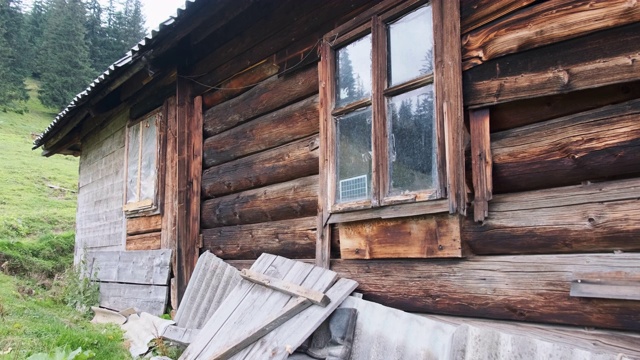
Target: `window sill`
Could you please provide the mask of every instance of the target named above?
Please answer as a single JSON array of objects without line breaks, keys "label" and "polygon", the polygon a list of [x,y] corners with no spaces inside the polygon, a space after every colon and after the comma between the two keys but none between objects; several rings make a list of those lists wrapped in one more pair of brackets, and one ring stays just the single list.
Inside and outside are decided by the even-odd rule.
[{"label": "window sill", "polygon": [[158,208],[152,200],[145,200],[140,202],[126,204],[123,206],[123,210],[127,218],[152,215],[159,213]]},{"label": "window sill", "polygon": [[439,213],[449,212],[449,203],[448,199],[442,199],[438,200],[416,202],[375,208],[371,208],[331,214],[328,219],[327,224],[333,224],[350,222],[374,219],[385,219],[396,218]]}]

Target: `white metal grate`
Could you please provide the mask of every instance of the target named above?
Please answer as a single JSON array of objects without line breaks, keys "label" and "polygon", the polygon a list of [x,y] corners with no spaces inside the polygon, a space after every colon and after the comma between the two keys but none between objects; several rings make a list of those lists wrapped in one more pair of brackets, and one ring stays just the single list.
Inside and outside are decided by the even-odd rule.
[{"label": "white metal grate", "polygon": [[368,186],[367,175],[362,175],[338,181],[339,183],[339,193],[341,201],[345,201],[366,198],[368,194]]}]

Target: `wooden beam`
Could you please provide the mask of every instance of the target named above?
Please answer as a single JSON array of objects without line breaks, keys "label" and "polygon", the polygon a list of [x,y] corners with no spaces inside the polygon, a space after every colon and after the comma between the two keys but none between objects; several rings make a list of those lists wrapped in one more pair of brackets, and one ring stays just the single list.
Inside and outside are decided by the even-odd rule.
[{"label": "wooden beam", "polygon": [[332,269],[342,277],[353,279],[360,283],[358,290],[364,294],[364,298],[389,306],[412,312],[423,312],[498,319],[595,327],[636,331],[640,330],[640,302],[604,299],[582,299],[570,297],[570,286],[576,272],[640,271],[640,255],[631,253],[623,254],[604,254],[500,256],[478,256],[462,260],[441,260],[427,261],[405,260],[332,260]]},{"label": "wooden beam", "polygon": [[161,232],[154,232],[137,235],[128,235],[126,239],[126,250],[157,250],[161,248],[161,242],[160,240],[161,236]]},{"label": "wooden beam", "polygon": [[465,62],[464,68],[468,69],[479,64],[498,57],[582,36],[593,32],[636,22],[640,20],[640,5],[633,1],[621,0],[602,0],[588,1],[559,0],[543,3],[529,7],[500,21],[467,34],[463,40],[462,58]]},{"label": "wooden beam", "polygon": [[306,288],[290,282],[265,275],[249,269],[243,269],[241,273],[242,278],[252,282],[289,295],[309,300],[312,303],[320,306],[325,307],[329,304],[330,300],[324,293]]},{"label": "wooden beam", "polygon": [[294,259],[313,258],[316,238],[315,229],[316,225],[315,217],[302,218],[245,225],[229,226],[203,230],[203,250],[208,250],[224,260],[232,260],[255,259],[263,252]]},{"label": "wooden beam", "polygon": [[456,215],[442,214],[417,217],[387,220],[374,220],[340,224],[339,230],[340,236],[340,251],[342,259],[372,259],[395,258],[429,258],[462,257],[460,234],[460,218]]},{"label": "wooden beam", "polygon": [[483,109],[481,110],[472,110],[469,115],[471,146],[472,171],[474,191],[474,221],[482,221],[488,214],[488,203],[492,198],[493,189],[492,172],[492,163],[490,133],[490,114],[489,109]]},{"label": "wooden beam", "polygon": [[493,134],[492,141],[494,192],[499,193],[545,188],[576,184],[584,181],[636,173],[640,167],[640,100],[634,100],[621,104],[613,105],[537,124]]},{"label": "wooden beam", "polygon": [[178,159],[177,138],[177,129],[178,131],[176,100],[175,95],[166,100],[165,104],[166,118],[166,130],[165,173],[163,174],[165,181],[165,185],[162,218],[162,227],[161,248],[166,249],[172,249],[174,254],[172,262],[174,273],[176,270],[176,264],[175,260],[177,251],[177,232],[176,232],[178,188],[178,174],[177,163]]},{"label": "wooden beam", "polygon": [[333,107],[335,99],[330,95],[334,93],[334,82],[331,75],[334,71],[333,55],[329,44],[323,41],[319,48],[322,59],[318,64],[319,97],[319,127],[320,135],[319,139],[320,143],[319,154],[319,183],[316,218],[316,252],[315,256],[316,266],[330,268],[331,242],[331,227],[327,222],[329,218],[331,206],[330,200],[334,197],[327,195],[332,187],[329,185],[333,180],[333,174],[329,172],[332,167],[330,163],[332,158],[331,153],[336,150],[331,143],[331,135],[332,117],[330,112]]},{"label": "wooden beam", "polygon": [[572,253],[587,252],[640,251],[640,180],[632,179],[509,194],[496,195],[490,204],[488,218],[481,224],[475,224],[469,219],[463,223],[462,232],[463,242],[467,243],[475,254],[489,255],[496,254]]},{"label": "wooden beam", "polygon": [[511,13],[521,9],[535,2],[537,0],[464,0],[460,1],[461,11],[461,32],[464,34],[491,22],[497,19],[502,18]]},{"label": "wooden beam", "polygon": [[204,201],[202,205],[202,214],[201,221],[203,229],[223,226],[257,223],[311,216],[316,215],[317,207],[318,175],[315,175],[261,188],[246,191]]},{"label": "wooden beam", "polygon": [[205,168],[224,163],[244,156],[253,154],[266,150],[318,133],[318,98],[314,96],[265,115],[224,132],[207,138],[204,144],[204,164]]},{"label": "wooden beam", "polygon": [[162,226],[162,215],[153,215],[151,216],[144,216],[132,218],[127,219],[127,235],[134,235],[152,232],[160,231]]}]

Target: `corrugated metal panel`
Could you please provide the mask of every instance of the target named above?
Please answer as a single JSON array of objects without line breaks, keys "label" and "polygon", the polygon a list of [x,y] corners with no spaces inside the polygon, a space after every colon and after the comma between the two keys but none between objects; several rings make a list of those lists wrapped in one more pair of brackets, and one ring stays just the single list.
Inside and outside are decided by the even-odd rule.
[{"label": "corrugated metal panel", "polygon": [[208,251],[201,255],[198,261],[192,277],[187,287],[184,297],[175,317],[176,325],[183,328],[194,329],[200,329],[218,308],[223,301],[241,280],[239,271],[226,263]]},{"label": "corrugated metal panel", "polygon": [[354,308],[358,310],[354,342],[351,359],[389,360],[416,359],[449,359],[451,342],[456,326],[408,313],[364,300],[350,297],[342,303],[341,307]]},{"label": "corrugated metal panel", "polygon": [[186,0],[184,6],[177,9],[175,14],[168,19],[161,23],[155,28],[151,30],[149,34],[127,52],[124,57],[118,60],[111,65],[106,70],[90,83],[86,89],[75,96],[68,106],[59,113],[48,127],[34,141],[34,149],[40,147],[56,129],[60,128],[68,121],[68,117],[72,111],[76,109],[78,105],[92,95],[104,83],[125,71],[133,63],[136,58],[137,53],[144,51],[156,43],[158,36],[169,32],[177,20],[181,19],[197,0]]}]

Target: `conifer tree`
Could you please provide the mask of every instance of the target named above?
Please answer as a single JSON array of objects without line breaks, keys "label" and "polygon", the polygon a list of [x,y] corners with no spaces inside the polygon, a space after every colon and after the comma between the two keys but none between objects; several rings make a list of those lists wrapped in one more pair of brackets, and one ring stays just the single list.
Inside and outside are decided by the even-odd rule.
[{"label": "conifer tree", "polygon": [[40,99],[44,105],[61,109],[69,103],[76,94],[86,87],[91,78],[92,72],[89,59],[89,53],[85,39],[85,8],[81,0],[51,0],[48,19],[42,49],[42,54],[47,61],[42,71],[42,86],[40,92]]},{"label": "conifer tree", "polygon": [[40,78],[43,66],[42,62],[46,59],[40,56],[40,52],[42,47],[45,27],[47,22],[47,3],[43,0],[35,0],[29,13],[26,19],[26,42],[28,49],[26,53],[27,63],[30,75],[36,78]]},{"label": "conifer tree", "polygon": [[20,10],[20,1],[16,0],[0,0],[0,110],[5,111],[9,110],[21,112],[24,108],[24,104],[20,104],[28,99],[28,94],[25,87],[24,82],[27,73],[27,69],[20,55],[25,50],[23,38],[24,36],[23,15]]}]

